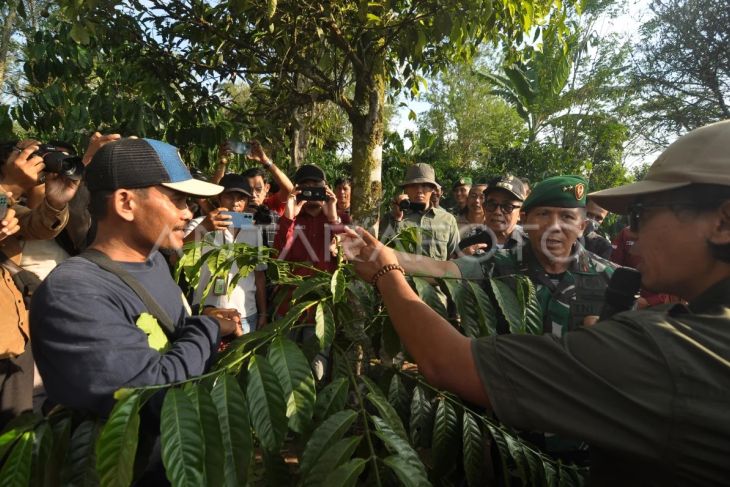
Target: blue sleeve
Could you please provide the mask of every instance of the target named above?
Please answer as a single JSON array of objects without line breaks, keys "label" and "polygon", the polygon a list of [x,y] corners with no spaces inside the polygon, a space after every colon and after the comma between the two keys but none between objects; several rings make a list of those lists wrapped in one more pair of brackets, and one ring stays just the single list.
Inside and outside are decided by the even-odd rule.
[{"label": "blue sleeve", "polygon": [[123,299],[126,289],[118,289],[113,293],[103,289],[105,283],[98,283],[104,292],[92,292],[88,280],[81,290],[69,285],[68,280],[40,287],[33,300],[31,308],[31,331],[34,354],[50,400],[67,406],[95,411],[106,415],[114,403],[113,392],[122,387],[156,385],[180,381],[202,374],[215,354],[219,338],[219,330],[216,322],[209,317],[197,316],[186,318],[169,350],[162,354],[148,346],[147,335],[135,325],[139,310]]}]

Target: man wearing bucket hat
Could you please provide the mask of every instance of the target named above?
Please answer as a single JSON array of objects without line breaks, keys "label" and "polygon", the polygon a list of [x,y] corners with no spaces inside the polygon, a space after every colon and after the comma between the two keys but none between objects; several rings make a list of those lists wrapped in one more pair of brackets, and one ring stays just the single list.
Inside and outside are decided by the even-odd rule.
[{"label": "man wearing bucket hat", "polygon": [[439,186],[435,179],[435,173],[433,167],[424,163],[416,163],[407,169],[405,178],[401,186],[404,192],[393,200],[391,212],[382,219],[380,229],[381,240],[386,241],[408,228],[415,227],[421,230],[421,245],[416,251],[417,256],[426,256],[439,261],[445,261],[449,258],[458,250],[459,236],[458,226],[453,215],[442,209],[432,205],[431,198],[433,192]]},{"label": "man wearing bucket hat", "polygon": [[[488,277],[504,277],[504,281],[516,292],[517,280],[509,277],[519,274],[527,276],[533,281],[541,307],[544,332],[560,336],[565,332],[595,321],[603,305],[603,294],[616,265],[586,251],[577,242],[585,226],[585,207],[587,183],[581,176],[557,176],[545,180],[537,185],[522,205],[524,227],[529,237],[523,246],[513,244],[502,250],[494,249],[487,254],[476,256],[466,256],[444,262],[428,259],[415,259],[406,253],[396,252],[399,262],[408,274],[439,278],[453,277],[477,280],[488,287]],[[508,178],[500,183],[518,189],[514,178]],[[507,331],[507,323],[500,319],[500,331]],[[511,211],[515,211],[517,205],[504,203]]]},{"label": "man wearing bucket hat", "polygon": [[416,296],[401,273],[382,269],[399,270],[397,256],[364,232],[349,238],[364,247],[345,246],[359,260],[355,268],[365,280],[377,276],[376,282],[397,332],[427,379],[436,386],[449,390],[475,403],[491,407],[503,422],[515,428],[548,431],[587,441],[591,446],[591,478],[593,485],[724,485],[730,477],[730,422],[727,418],[730,396],[730,120],[699,128],[678,139],[657,159],[643,181],[591,194],[600,206],[616,213],[627,213],[637,239],[633,249],[641,256],[642,285],[655,291],[678,295],[689,302],[618,313],[590,327],[581,328],[562,337],[503,335],[473,340],[463,336]]},{"label": "man wearing bucket hat", "polygon": [[33,350],[50,402],[107,415],[114,404],[114,393],[118,388],[164,384],[184,380],[204,372],[214,355],[221,336],[237,331],[236,311],[211,309],[210,316],[191,316],[180,289],[172,279],[165,260],[157,249],[179,249],[182,245],[185,227],[192,216],[186,201],[188,195],[208,197],[220,193],[223,187],[193,179],[175,147],[156,140],[127,138],[105,144],[95,155],[86,169],[85,180],[90,193],[90,214],[97,224],[96,236],[89,249],[59,265],[38,288],[31,305],[30,322]]}]

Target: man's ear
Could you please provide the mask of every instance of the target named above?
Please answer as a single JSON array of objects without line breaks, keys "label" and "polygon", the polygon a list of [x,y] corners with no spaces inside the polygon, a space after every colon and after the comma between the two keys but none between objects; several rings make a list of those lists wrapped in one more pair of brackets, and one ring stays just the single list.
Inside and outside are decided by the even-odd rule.
[{"label": "man's ear", "polygon": [[135,200],[136,196],[134,192],[127,189],[118,189],[113,193],[112,200],[113,212],[120,218],[130,222],[134,220],[134,211],[138,206],[138,202]]},{"label": "man's ear", "polygon": [[708,240],[712,243],[718,245],[723,245],[730,244],[730,201],[725,201],[714,214],[714,219]]}]

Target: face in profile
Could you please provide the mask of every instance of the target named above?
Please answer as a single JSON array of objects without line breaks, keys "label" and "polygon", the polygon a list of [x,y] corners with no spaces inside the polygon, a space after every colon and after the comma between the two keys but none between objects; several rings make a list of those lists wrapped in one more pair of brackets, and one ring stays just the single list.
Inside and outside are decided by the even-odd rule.
[{"label": "face in profile", "polygon": [[188,195],[162,186],[154,186],[142,191],[131,192],[135,207],[134,214],[135,238],[143,249],[147,249],[156,247],[166,249],[182,249],[185,229],[192,216],[188,206]]}]

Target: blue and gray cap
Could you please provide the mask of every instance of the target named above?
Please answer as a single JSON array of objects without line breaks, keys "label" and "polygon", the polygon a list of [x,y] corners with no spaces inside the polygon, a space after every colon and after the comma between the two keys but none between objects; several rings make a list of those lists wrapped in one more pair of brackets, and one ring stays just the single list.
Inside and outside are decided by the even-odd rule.
[{"label": "blue and gray cap", "polygon": [[193,178],[190,172],[183,162],[176,147],[160,141],[149,139],[125,138],[105,145],[97,151],[85,172],[85,180],[87,187],[91,192],[100,191],[112,191],[120,188],[133,189],[159,185],[187,194],[205,197],[216,195],[223,191],[223,187]]}]

